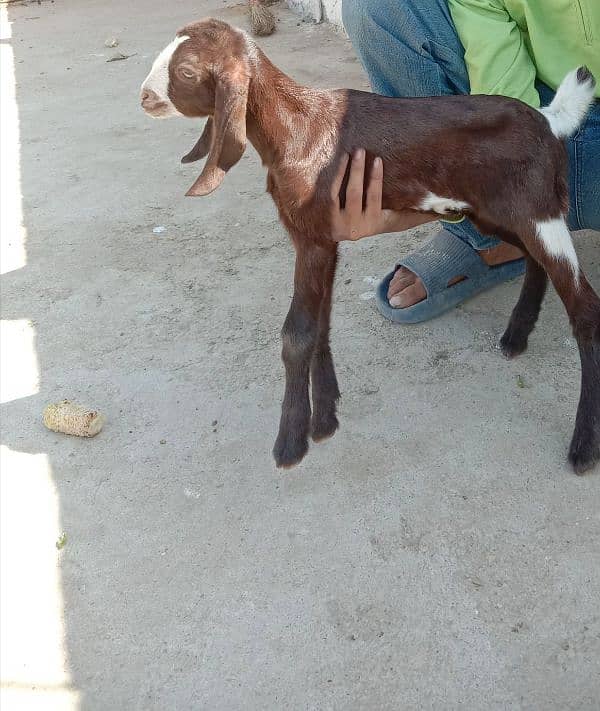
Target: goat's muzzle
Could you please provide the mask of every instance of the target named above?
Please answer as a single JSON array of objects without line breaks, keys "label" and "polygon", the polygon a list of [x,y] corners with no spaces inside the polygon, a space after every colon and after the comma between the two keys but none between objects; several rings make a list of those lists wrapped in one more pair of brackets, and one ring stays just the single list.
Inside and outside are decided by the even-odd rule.
[{"label": "goat's muzzle", "polygon": [[143,89],[141,95],[141,106],[147,114],[155,118],[161,118],[167,113],[169,108],[168,103],[163,100],[153,91],[149,89]]}]

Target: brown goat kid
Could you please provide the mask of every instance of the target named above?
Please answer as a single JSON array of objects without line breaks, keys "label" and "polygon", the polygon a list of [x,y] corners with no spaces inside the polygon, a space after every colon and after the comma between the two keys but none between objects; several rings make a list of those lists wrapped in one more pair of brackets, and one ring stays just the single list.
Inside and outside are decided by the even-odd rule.
[{"label": "brown goat kid", "polygon": [[[521,248],[527,254],[527,270],[521,294],[500,345],[509,358],[523,352],[538,316],[549,276],[567,310],[580,353],[582,370],[581,393],[569,458],[576,472],[584,472],[600,459],[600,300],[581,271],[565,221],[568,205],[566,153],[561,139],[577,130],[593,99],[595,80],[584,67],[567,76],[550,107],[538,111],[516,100],[497,96],[458,96],[409,99],[394,99],[354,90],[318,90],[300,86],[276,68],[245,33],[213,18],[185,26],[158,57],[142,87],[142,106],[151,117],[209,117],[202,136],[183,163],[209,156],[203,170],[187,195],[206,195],[220,186],[226,172],[242,157],[248,136],[268,169],[267,185],[296,249],[294,295],[282,332],[286,381],[279,433],[273,451],[277,466],[289,467],[299,462],[307,452],[309,433],[316,442],[333,435],[337,428],[336,403],[340,396],[329,345],[331,299],[338,248],[331,235],[330,214],[332,186],[341,161],[358,147],[366,149],[368,171],[376,155],[384,160],[383,208],[441,214],[463,212],[483,233],[493,234]],[[312,413],[308,384],[312,382]]]}]

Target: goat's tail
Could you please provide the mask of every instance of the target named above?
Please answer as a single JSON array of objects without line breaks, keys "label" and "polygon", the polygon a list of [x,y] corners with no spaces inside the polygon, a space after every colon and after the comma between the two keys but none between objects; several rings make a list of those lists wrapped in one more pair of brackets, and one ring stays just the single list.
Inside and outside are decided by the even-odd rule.
[{"label": "goat's tail", "polygon": [[568,73],[559,86],[555,96],[549,106],[540,109],[541,113],[545,116],[554,135],[559,138],[564,138],[574,134],[579,127],[587,113],[590,106],[594,99],[596,82],[594,77],[586,66],[582,66]]}]

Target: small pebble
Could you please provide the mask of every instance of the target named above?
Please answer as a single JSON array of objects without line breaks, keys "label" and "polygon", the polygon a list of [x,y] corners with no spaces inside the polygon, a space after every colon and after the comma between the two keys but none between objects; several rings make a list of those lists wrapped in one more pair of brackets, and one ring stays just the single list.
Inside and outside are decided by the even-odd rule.
[{"label": "small pebble", "polygon": [[135,53],[130,55],[123,54],[122,52],[117,53],[106,60],[107,63],[126,60],[133,56],[135,56]]}]

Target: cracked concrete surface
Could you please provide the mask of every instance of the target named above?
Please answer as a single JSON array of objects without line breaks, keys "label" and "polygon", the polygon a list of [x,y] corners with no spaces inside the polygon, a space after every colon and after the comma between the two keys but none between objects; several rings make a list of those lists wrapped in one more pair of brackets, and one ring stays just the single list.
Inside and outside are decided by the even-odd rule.
[{"label": "cracked concrete surface", "polygon": [[[186,21],[210,14],[244,25],[243,7],[213,0],[15,3],[8,8],[13,36],[3,42],[14,54],[26,263],[2,276],[3,319],[29,323],[40,385],[2,405],[3,444],[14,458],[2,477],[27,488],[6,506],[19,508],[7,549],[21,555],[5,582],[12,590],[20,644],[5,682],[6,702],[22,708],[153,711],[473,709],[597,710],[600,691],[600,500],[598,472],[579,479],[565,465],[579,387],[579,359],[561,303],[550,292],[526,355],[509,363],[495,347],[519,292],[519,282],[504,285],[429,324],[402,328],[383,321],[370,298],[375,279],[435,229],[430,226],[341,248],[331,341],[343,395],[338,435],[312,450],[300,467],[282,474],[270,460],[283,386],[279,333],[291,296],[293,252],[264,190],[265,175],[251,147],[217,192],[204,200],[183,198],[198,169],[178,162],[196,140],[200,126],[189,121],[152,122],[138,108],[138,90],[154,56]],[[365,79],[348,43],[330,28],[305,23],[279,6],[278,32],[260,43],[274,61],[305,84],[365,87]],[[19,548],[27,541],[56,566],[62,685],[71,696],[52,695],[53,681],[34,675],[30,661],[44,634],[30,621],[48,593],[42,578],[26,587],[21,576],[34,565]],[[106,412],[108,424],[95,440],[83,441],[47,432],[39,423],[44,404],[67,396]],[[592,284],[600,288],[600,252],[597,232],[576,235],[576,247]],[[67,532],[68,543],[60,552],[38,532],[46,495],[56,507],[56,530]],[[42,457],[49,476],[47,494],[33,465]],[[105,62],[117,50],[132,56],[125,61]],[[103,46],[110,36],[120,39],[115,50]]]}]

